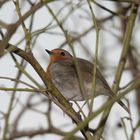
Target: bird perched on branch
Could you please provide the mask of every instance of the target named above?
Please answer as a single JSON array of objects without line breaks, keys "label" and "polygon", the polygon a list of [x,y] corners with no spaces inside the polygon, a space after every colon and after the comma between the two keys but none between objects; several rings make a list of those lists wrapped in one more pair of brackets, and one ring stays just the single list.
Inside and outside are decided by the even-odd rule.
[{"label": "bird perched on branch", "polygon": [[[74,58],[70,53],[65,50],[61,49],[55,49],[51,50],[51,51],[46,49],[46,52],[49,54],[50,58],[50,62],[48,66],[46,71],[49,77],[55,85],[56,87],[62,94],[67,100],[74,101],[81,101],[85,100],[90,99],[93,97],[93,72],[94,64],[84,59],[78,58]],[[98,68],[96,70],[96,83],[95,90],[96,96],[101,95],[106,95],[110,97],[111,98],[115,98],[115,94],[112,91],[107,82],[104,78]],[[75,63],[76,62],[77,62],[77,66],[79,69],[80,76],[82,80],[83,85],[80,85],[79,82],[77,69]],[[118,101],[119,104],[128,112],[130,111],[128,109],[122,101]],[[80,91],[82,90],[80,86],[83,86],[84,91]]]}]

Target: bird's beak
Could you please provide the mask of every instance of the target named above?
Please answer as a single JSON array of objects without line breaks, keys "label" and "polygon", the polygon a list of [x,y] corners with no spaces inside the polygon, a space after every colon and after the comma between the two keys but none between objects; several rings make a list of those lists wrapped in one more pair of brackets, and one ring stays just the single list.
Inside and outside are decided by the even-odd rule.
[{"label": "bird's beak", "polygon": [[52,52],[49,50],[45,49],[46,52],[50,55],[52,55]]}]

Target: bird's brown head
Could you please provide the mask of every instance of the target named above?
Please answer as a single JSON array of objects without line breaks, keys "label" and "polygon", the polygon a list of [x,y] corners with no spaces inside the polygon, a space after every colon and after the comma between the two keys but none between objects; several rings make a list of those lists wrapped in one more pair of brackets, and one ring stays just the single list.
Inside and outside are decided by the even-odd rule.
[{"label": "bird's brown head", "polygon": [[68,52],[66,50],[60,49],[54,49],[50,51],[50,50],[45,49],[46,51],[50,56],[50,63],[51,63],[62,60],[71,59],[72,57],[72,55]]}]

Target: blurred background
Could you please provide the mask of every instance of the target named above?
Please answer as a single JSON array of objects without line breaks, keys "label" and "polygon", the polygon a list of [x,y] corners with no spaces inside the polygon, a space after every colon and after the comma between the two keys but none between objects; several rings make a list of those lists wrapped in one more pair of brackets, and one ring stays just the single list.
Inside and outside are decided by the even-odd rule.
[{"label": "blurred background", "polygon": [[[7,36],[7,31],[11,31],[12,33],[9,38],[9,42],[23,50],[27,50],[29,46],[37,60],[45,71],[48,64],[49,58],[48,54],[45,51],[45,49],[51,50],[55,48],[62,48],[72,53],[62,30],[54,17],[55,16],[68,34],[72,45],[77,57],[80,57],[88,60],[94,62],[97,38],[96,37],[96,31],[88,1],[91,5],[98,25],[100,29],[99,34],[98,64],[102,73],[111,87],[113,84],[116,70],[119,65],[120,58],[124,45],[124,37],[128,23],[128,19],[131,14],[134,5],[140,3],[137,1],[132,2],[101,0],[96,1],[76,0],[71,1],[67,0],[51,1],[49,2],[44,0],[44,4],[41,0],[0,0],[0,40],[3,40]],[[30,64],[17,55],[11,54],[6,51],[0,56],[0,139],[19,140],[40,140],[44,139],[59,140],[63,138],[67,133],[75,127],[70,118],[57,106],[46,97],[39,93],[39,89],[36,93],[33,89],[30,93],[29,89],[44,87],[44,85],[40,78]],[[102,139],[109,140],[115,140],[119,139],[124,140],[138,140],[140,137],[140,86],[136,86],[138,87],[131,91],[124,97],[124,103],[129,104],[130,114],[127,114],[119,105],[115,103],[112,108],[107,122],[105,128]],[[138,9],[136,19],[133,25],[133,32],[131,37],[130,46],[127,57],[126,64],[121,77],[120,88],[121,89],[125,90],[130,82],[136,78],[139,73],[140,65],[140,51],[139,47],[140,41],[140,12]],[[95,99],[93,111],[97,110],[106,100],[106,96],[100,96]],[[101,116],[101,114],[90,122],[90,127],[94,129],[98,126]],[[15,31],[12,30],[12,25],[20,20],[26,13],[30,14],[16,27]],[[76,133],[75,139],[83,139],[80,133]],[[78,111],[77,105],[73,103],[73,108]],[[82,110],[87,113],[86,105]],[[79,102],[78,103],[81,107],[83,103]]]}]

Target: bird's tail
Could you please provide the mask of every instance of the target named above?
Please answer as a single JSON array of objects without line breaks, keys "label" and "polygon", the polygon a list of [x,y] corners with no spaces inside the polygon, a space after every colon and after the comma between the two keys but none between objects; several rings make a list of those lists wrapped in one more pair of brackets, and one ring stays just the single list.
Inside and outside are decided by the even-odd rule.
[{"label": "bird's tail", "polygon": [[130,111],[126,105],[125,105],[121,100],[117,102],[121,107],[129,113],[130,113]]},{"label": "bird's tail", "polygon": [[[130,113],[130,111],[128,107],[123,103],[124,102],[120,100],[116,102],[119,104],[126,112],[127,110],[127,113]],[[113,90],[109,90],[112,92],[109,94],[110,98],[115,98],[117,96],[111,91]]]}]

